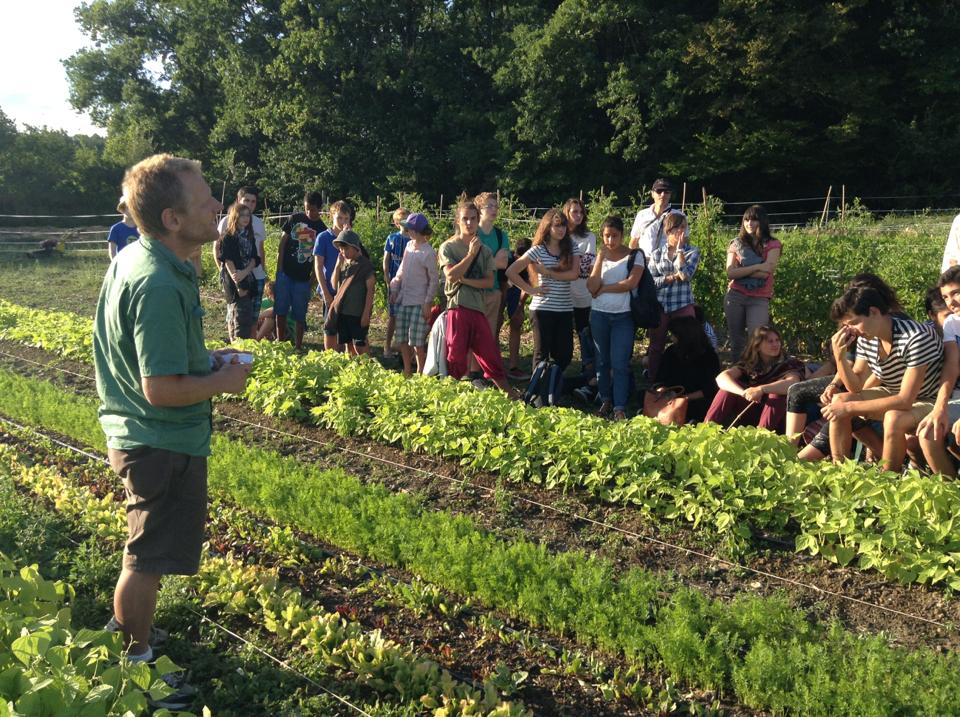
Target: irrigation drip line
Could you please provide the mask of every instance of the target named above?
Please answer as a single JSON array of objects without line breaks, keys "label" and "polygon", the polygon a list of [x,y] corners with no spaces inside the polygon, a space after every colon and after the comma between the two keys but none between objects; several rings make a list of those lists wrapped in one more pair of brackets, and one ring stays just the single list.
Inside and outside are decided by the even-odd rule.
[{"label": "irrigation drip line", "polygon": [[[630,530],[569,511],[508,491],[512,497],[519,501],[568,518],[575,521],[582,521],[629,537],[707,560],[729,568],[741,570],[762,577],[888,613],[922,622],[953,632],[957,629],[935,620],[867,601],[835,591],[715,556],[707,553],[634,532]],[[345,447],[332,442],[322,441],[230,416],[222,413],[217,413],[224,419],[268,432],[325,447],[329,447],[370,460],[374,460],[408,472],[415,472],[464,486],[472,486],[493,495],[497,490],[468,481]],[[93,377],[22,357],[0,350],[0,354],[45,368],[56,370],[92,381]],[[58,441],[61,446],[89,455],[73,446]],[[97,457],[101,462],[106,462],[104,458]]]},{"label": "irrigation drip line", "polygon": [[277,657],[250,640],[187,605],[185,609],[194,615],[261,654],[291,673],[299,677],[314,687],[320,690],[365,717],[373,717],[372,715],[297,669],[284,660]]}]

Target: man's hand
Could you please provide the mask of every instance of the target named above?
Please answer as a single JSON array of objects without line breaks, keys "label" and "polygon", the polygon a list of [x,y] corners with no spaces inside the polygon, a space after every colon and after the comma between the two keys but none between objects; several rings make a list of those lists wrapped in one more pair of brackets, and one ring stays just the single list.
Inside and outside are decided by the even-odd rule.
[{"label": "man's hand", "polygon": [[844,387],[836,385],[835,383],[829,383],[820,396],[820,405],[823,406],[829,405],[835,396],[840,392],[844,390]]},{"label": "man's hand", "polygon": [[821,412],[824,418],[831,421],[842,419],[847,417],[853,415],[855,406],[845,398],[851,394],[841,394],[834,397],[830,404],[824,407]]},{"label": "man's hand", "polygon": [[224,393],[236,394],[240,394],[244,392],[247,378],[252,368],[252,364],[241,363],[234,358],[231,362],[225,364],[217,371],[221,378]]},{"label": "man's hand", "polygon": [[843,326],[831,336],[831,346],[835,357],[838,363],[845,356],[848,349],[857,339],[857,332],[849,327]]},{"label": "man's hand", "polygon": [[226,347],[209,352],[212,360],[212,369],[216,371],[231,361],[231,355],[239,353],[238,349],[230,347]]},{"label": "man's hand", "polygon": [[468,252],[470,256],[476,256],[480,251],[483,246],[482,240],[479,237],[479,235],[475,235],[471,240],[469,244],[469,250]]},{"label": "man's hand", "polygon": [[921,420],[917,427],[916,434],[918,437],[936,441],[940,441],[944,439],[950,429],[947,411],[945,410],[934,410]]}]

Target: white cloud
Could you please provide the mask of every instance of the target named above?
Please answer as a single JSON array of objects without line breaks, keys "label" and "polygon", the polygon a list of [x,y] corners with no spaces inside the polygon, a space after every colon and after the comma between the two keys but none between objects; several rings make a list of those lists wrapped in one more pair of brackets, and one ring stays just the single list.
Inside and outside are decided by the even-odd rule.
[{"label": "white cloud", "polygon": [[0,79],[0,109],[20,125],[47,126],[54,129],[63,129],[70,133],[105,133],[102,129],[95,127],[87,116],[75,112],[68,102],[69,89],[64,68],[61,61],[75,53],[80,48],[91,44],[76,24],[73,12],[76,0],[26,0],[18,3],[5,2],[3,10],[4,38],[0,45],[0,66],[5,68]]}]

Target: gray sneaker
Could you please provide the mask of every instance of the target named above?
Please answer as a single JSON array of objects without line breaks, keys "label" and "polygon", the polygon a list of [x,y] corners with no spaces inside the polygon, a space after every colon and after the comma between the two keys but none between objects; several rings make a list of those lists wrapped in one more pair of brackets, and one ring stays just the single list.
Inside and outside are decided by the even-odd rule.
[{"label": "gray sneaker", "polygon": [[161,679],[174,690],[171,694],[159,700],[148,699],[150,706],[155,709],[166,709],[176,711],[185,709],[191,704],[197,693],[196,688],[186,682],[184,671],[163,675]]},{"label": "gray sneaker", "polygon": [[[167,640],[169,636],[169,632],[155,626],[151,626],[148,642],[151,647],[158,647],[164,644]],[[120,625],[115,616],[112,616],[103,629],[107,631],[114,632],[120,631]]]}]

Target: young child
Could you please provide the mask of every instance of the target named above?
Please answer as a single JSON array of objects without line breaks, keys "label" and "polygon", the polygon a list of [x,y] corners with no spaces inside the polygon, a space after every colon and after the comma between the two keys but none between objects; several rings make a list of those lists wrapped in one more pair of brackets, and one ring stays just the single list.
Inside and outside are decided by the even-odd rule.
[{"label": "young child", "polygon": [[367,338],[375,291],[375,275],[373,265],[362,253],[362,246],[359,236],[353,230],[345,229],[334,239],[334,244],[341,254],[333,273],[332,282],[336,292],[328,308],[325,334],[333,334],[339,345],[344,346],[344,352],[351,350],[354,355],[366,354],[369,348]]},{"label": "young child", "polygon": [[[506,295],[506,312],[509,319],[509,367],[507,371],[508,378],[512,380],[525,380],[530,378],[530,374],[519,367],[521,341],[524,322],[526,313],[525,306],[529,297],[517,287],[510,284]],[[511,254],[509,265],[532,248],[531,241],[527,238],[522,238],[518,240],[515,253]],[[526,268],[520,275],[525,281],[530,282],[531,278]],[[537,335],[534,331],[534,354],[538,353],[537,344]]]},{"label": "young child", "polygon": [[402,356],[405,375],[409,377],[413,372],[413,354],[416,354],[418,372],[422,372],[425,364],[427,335],[429,330],[428,322],[438,285],[437,254],[428,241],[433,232],[426,217],[421,213],[412,213],[399,223],[409,234],[410,240],[406,245],[402,260],[395,277],[390,283],[388,289],[390,296],[397,295],[397,303],[391,303],[391,308],[397,307],[397,346]]},{"label": "young child", "polygon": [[139,238],[139,232],[133,220],[128,211],[125,197],[121,197],[116,208],[117,212],[122,215],[122,220],[111,226],[108,236],[108,250],[111,260],[129,243]]},{"label": "young child", "polygon": [[[383,261],[383,275],[389,297],[391,281],[397,276],[409,237],[402,223],[411,214],[405,207],[400,207],[393,212],[393,225],[398,229],[387,237],[384,248]],[[388,317],[383,357],[387,359],[394,357],[393,341],[397,320],[397,316],[400,306],[388,301]]]},{"label": "young child", "polygon": [[265,285],[264,290],[264,294],[261,305],[261,310],[258,318],[254,336],[258,340],[273,340],[275,337],[275,329],[276,321],[274,313],[275,293],[275,282],[269,280]]},{"label": "young child", "polygon": [[313,251],[314,257],[314,272],[318,283],[317,294],[322,296],[324,304],[323,314],[325,322],[324,337],[324,348],[340,351],[344,348],[338,342],[335,322],[328,331],[328,327],[332,325],[326,321],[330,306],[334,299],[334,288],[332,280],[335,269],[341,255],[334,243],[340,233],[352,227],[352,207],[343,200],[332,203],[329,212],[331,227],[319,234]]}]

